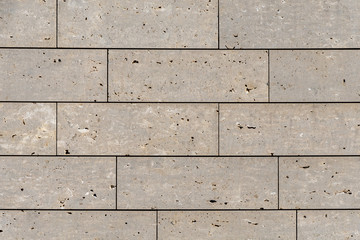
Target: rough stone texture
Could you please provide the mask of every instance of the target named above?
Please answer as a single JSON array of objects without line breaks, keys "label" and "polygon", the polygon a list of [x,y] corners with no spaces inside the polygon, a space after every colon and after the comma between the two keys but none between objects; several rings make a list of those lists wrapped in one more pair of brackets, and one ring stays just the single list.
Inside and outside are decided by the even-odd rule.
[{"label": "rough stone texture", "polygon": [[216,104],[127,104],[115,103],[111,104],[97,103],[90,103],[86,104],[58,104],[58,149],[60,154],[98,154],[139,155],[198,155],[217,154],[217,120],[218,116]]},{"label": "rough stone texture", "polygon": [[118,208],[141,209],[159,208],[162,209],[222,209],[249,208],[253,209],[258,208],[277,208],[277,158],[205,158],[201,157],[185,158],[158,158],[118,158],[118,173],[120,181],[118,191]]},{"label": "rough stone texture", "polygon": [[0,0],[0,47],[55,47],[56,43],[56,0]]},{"label": "rough stone texture", "polygon": [[44,209],[54,209],[58,208],[67,209],[72,209],[76,208],[85,209],[93,208],[98,209],[102,208],[107,209],[115,208],[115,191],[116,187],[115,168],[115,158],[82,158],[36,157],[0,157],[0,208],[5,209],[19,208]]},{"label": "rough stone texture", "polygon": [[359,184],[360,178],[359,174],[360,168],[360,157],[317,157],[305,158],[298,157],[294,158],[280,158],[280,207],[285,209],[294,208],[308,208],[312,209],[319,208],[360,208],[360,188]]},{"label": "rough stone texture", "polygon": [[196,102],[200,101],[213,102],[221,102],[268,101],[268,65],[267,60],[268,56],[267,51],[204,51],[200,50],[170,51],[159,50],[157,51],[148,51],[144,50],[136,51],[111,50],[109,53],[109,89],[111,101],[190,101]]},{"label": "rough stone texture", "polygon": [[189,0],[179,1],[173,0],[169,1],[161,0],[141,1],[125,0],[121,1],[111,0],[106,1],[100,0],[87,1],[68,0],[64,1],[59,1],[59,46],[74,47],[110,47],[133,48],[195,48],[199,47],[206,48],[215,48],[218,44],[218,30],[217,26],[218,22],[217,15],[218,10],[217,1],[211,1],[207,0],[195,1]]},{"label": "rough stone texture", "polygon": [[223,0],[220,4],[220,47],[233,48],[330,48],[334,47],[343,48],[359,47],[360,41],[360,20],[358,16],[360,9],[360,1],[345,0],[343,1],[335,0],[325,0],[321,1],[313,0],[298,1],[280,0],[276,1],[260,0]]},{"label": "rough stone texture", "polygon": [[232,155],[236,154],[243,155],[330,155],[352,154],[360,154],[360,122],[359,118],[360,108],[360,104],[239,104],[220,104],[220,155]]},{"label": "rough stone texture", "polygon": [[89,240],[98,239],[118,239],[155,240],[156,232],[156,223],[155,212],[134,212],[92,211],[88,212],[80,211],[2,211],[0,215],[1,239],[50,239],[48,240],[79,239]]},{"label": "rough stone texture", "polygon": [[191,211],[189,212],[159,212],[159,240],[188,239],[196,239],[200,240],[207,239],[224,239],[228,240],[249,239],[287,239],[291,240],[295,239],[295,211],[283,211],[279,212],[273,211],[260,212],[252,211],[242,211],[234,212],[228,211],[224,212],[218,211]]},{"label": "rough stone texture", "polygon": [[65,101],[106,101],[107,88],[106,84],[106,64],[106,50],[55,50],[15,49],[0,49],[0,100],[5,101],[44,101],[48,100]]},{"label": "rough stone texture", "polygon": [[55,104],[49,103],[50,104],[38,103],[0,103],[0,155],[21,155],[55,154],[56,152],[56,109]]},{"label": "rough stone texture", "polygon": [[271,82],[270,80],[271,101],[285,102],[328,101],[336,102],[343,101],[360,101],[360,79],[359,75],[360,63],[360,52],[356,50],[336,51],[333,50],[329,51],[271,51],[270,59],[271,65]]},{"label": "rough stone texture", "polygon": [[298,239],[315,239],[319,240],[340,239],[360,239],[359,221],[360,223],[360,211],[337,211],[333,210],[323,211],[318,211],[299,211],[298,216]]}]

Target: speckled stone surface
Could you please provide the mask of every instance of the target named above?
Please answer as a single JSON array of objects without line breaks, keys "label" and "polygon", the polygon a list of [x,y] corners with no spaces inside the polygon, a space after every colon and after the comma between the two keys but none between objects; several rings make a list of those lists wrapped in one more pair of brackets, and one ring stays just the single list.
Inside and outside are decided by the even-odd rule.
[{"label": "speckled stone surface", "polygon": [[213,48],[218,46],[218,23],[217,14],[218,10],[217,1],[212,0],[200,1],[185,0],[181,1],[172,0],[168,1],[162,0],[140,1],[124,0],[120,2],[115,0],[102,1],[102,0],[85,1],[69,0],[59,0],[59,46],[66,47],[97,47],[150,48]]},{"label": "speckled stone surface", "polygon": [[167,51],[162,50],[154,51],[109,50],[109,92],[111,101],[172,101],[176,102],[183,101],[204,101],[211,102],[215,101],[226,102],[243,102],[268,101],[268,56],[267,51],[203,51],[205,50]]},{"label": "speckled stone surface", "polygon": [[59,101],[106,101],[106,87],[106,64],[106,50],[54,50],[44,49],[40,50],[32,49],[0,49],[0,101],[46,101],[50,100]]},{"label": "speckled stone surface", "polygon": [[127,104],[115,103],[111,104],[101,103],[91,103],[87,104],[58,104],[58,152],[62,154],[97,154],[140,155],[206,155],[217,154],[217,120],[218,116],[217,109],[217,104]]},{"label": "speckled stone surface", "polygon": [[346,104],[254,104],[243,104],[239,105],[233,104],[220,104],[220,154],[223,155],[335,155],[347,154],[351,155],[360,154],[360,124],[359,119],[360,105],[348,103]]},{"label": "speckled stone surface", "polygon": [[115,195],[116,181],[115,158],[70,158],[48,157],[0,157],[0,208],[5,209],[16,209],[20,208],[41,209],[87,209],[92,208],[98,209],[102,208],[107,209],[115,208]]},{"label": "speckled stone surface", "polygon": [[210,239],[224,239],[228,240],[249,239],[285,239],[292,240],[296,238],[295,229],[296,228],[295,221],[295,213],[290,211],[275,211],[257,212],[253,211],[249,212],[213,211],[209,212],[203,211],[191,211],[187,212],[159,212],[159,240],[190,239],[197,239],[201,240]]},{"label": "speckled stone surface", "polygon": [[154,212],[124,212],[102,211],[10,211],[0,211],[0,217],[1,235],[3,239],[49,239],[53,240],[74,239],[82,239],[86,240],[101,239],[118,239],[155,240],[156,230],[156,220]]},{"label": "speckled stone surface", "polygon": [[2,0],[0,3],[0,47],[55,47],[56,43],[56,0]]},{"label": "speckled stone surface", "polygon": [[336,239],[360,239],[359,221],[360,223],[360,211],[345,210],[340,210],[336,211],[334,210],[318,211],[314,210],[312,211],[299,211],[298,216],[298,239],[317,239],[321,240]]},{"label": "speckled stone surface", "polygon": [[359,184],[360,157],[310,157],[306,158],[302,157],[292,158],[280,158],[280,207],[285,209],[296,208],[308,208],[312,209],[321,208],[360,208],[360,188]]},{"label": "speckled stone surface", "polygon": [[56,111],[55,103],[0,103],[0,155],[22,155],[56,154]]},{"label": "speckled stone surface", "polygon": [[223,48],[346,48],[350,48],[359,47],[360,39],[360,30],[357,26],[360,24],[360,20],[358,16],[360,9],[360,2],[351,0],[337,1],[339,0],[325,0],[321,1],[313,0],[298,1],[280,0],[275,1],[261,0],[225,0],[220,2],[220,47]]},{"label": "speckled stone surface", "polygon": [[287,102],[289,101],[296,102],[329,101],[343,102],[346,101],[360,101],[360,79],[359,75],[360,63],[360,51],[354,51],[329,50],[325,51],[297,51],[271,51],[270,60],[271,64],[270,91],[271,101]]},{"label": "speckled stone surface", "polygon": [[277,158],[205,158],[201,157],[191,158],[167,158],[118,158],[118,173],[121,178],[118,190],[118,208],[152,209],[154,208],[169,209],[208,209],[263,208],[277,208]]}]

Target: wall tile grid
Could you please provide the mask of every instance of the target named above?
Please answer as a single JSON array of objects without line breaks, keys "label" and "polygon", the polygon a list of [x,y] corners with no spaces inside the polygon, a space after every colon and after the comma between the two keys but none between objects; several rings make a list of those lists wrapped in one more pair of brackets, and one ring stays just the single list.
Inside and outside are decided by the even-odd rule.
[{"label": "wall tile grid", "polygon": [[360,2],[352,0],[295,1],[237,0],[153,0],[149,1],[111,0],[1,0],[0,5],[0,239],[142,239],[146,240],[191,239],[294,239],[360,239],[360,77]]}]

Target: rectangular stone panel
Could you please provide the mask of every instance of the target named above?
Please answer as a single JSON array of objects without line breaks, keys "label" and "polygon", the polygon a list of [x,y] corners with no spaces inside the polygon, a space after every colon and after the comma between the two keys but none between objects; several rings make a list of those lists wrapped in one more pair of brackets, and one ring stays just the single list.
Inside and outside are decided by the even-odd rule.
[{"label": "rectangular stone panel", "polygon": [[333,155],[355,155],[360,153],[360,138],[358,137],[360,133],[360,104],[343,103],[345,104],[220,104],[220,154],[223,155]]},{"label": "rectangular stone panel", "polygon": [[270,57],[271,67],[270,73],[271,77],[270,84],[270,89],[271,101],[278,102],[313,102],[317,101],[330,102],[360,101],[360,79],[359,75],[360,65],[360,51],[354,50],[350,50],[342,51],[338,50],[314,51],[307,50],[297,51],[283,51],[271,51]]},{"label": "rectangular stone panel", "polygon": [[115,208],[116,172],[115,167],[116,163],[115,158],[93,158],[89,157],[85,158],[69,157],[0,157],[0,208],[5,209],[83,209],[108,209]]},{"label": "rectangular stone panel", "polygon": [[173,211],[169,212],[159,212],[159,240],[192,239],[206,240],[215,239],[237,240],[240,239],[283,239],[292,240],[296,238],[296,220],[295,211],[209,211],[188,211],[186,212]]},{"label": "rectangular stone panel", "polygon": [[56,47],[56,0],[0,0],[0,47]]},{"label": "rectangular stone panel", "polygon": [[308,208],[312,209],[321,208],[360,208],[360,187],[359,185],[360,177],[359,173],[360,169],[360,157],[311,157],[307,158],[303,157],[296,157],[292,158],[280,158],[280,207],[285,209],[294,208]]},{"label": "rectangular stone panel", "polygon": [[64,1],[59,1],[59,46],[64,47],[85,47],[140,48],[217,48],[218,42],[218,20],[217,16],[218,10],[218,2],[213,0],[204,0],[198,1],[186,0],[182,1],[170,0],[161,0],[141,1],[125,0],[121,1],[111,0],[106,1],[100,0],[87,1],[69,0]]},{"label": "rectangular stone panel", "polygon": [[360,219],[360,211],[344,210],[328,210],[324,211],[298,211],[298,239],[315,239],[319,240],[338,239],[359,239],[360,237],[359,225]]},{"label": "rectangular stone panel", "polygon": [[218,116],[217,109],[217,104],[154,104],[98,103],[89,103],[85,104],[58,104],[58,154],[98,155],[103,154],[126,155],[212,155],[217,154],[217,120]]},{"label": "rectangular stone panel", "polygon": [[23,155],[56,154],[56,108],[55,103],[0,103],[0,155]]},{"label": "rectangular stone panel", "polygon": [[209,102],[239,102],[268,101],[268,65],[267,60],[268,56],[267,51],[228,51],[182,50],[169,51],[159,50],[139,50],[135,51],[123,50],[110,50],[109,55],[109,92],[111,101],[149,101],[198,102],[202,101]]},{"label": "rectangular stone panel", "polygon": [[134,212],[96,211],[2,211],[0,214],[0,235],[2,239],[50,239],[54,240],[73,239],[123,239],[136,240],[156,240],[156,219],[155,212]]},{"label": "rectangular stone panel", "polygon": [[118,157],[118,208],[141,209],[204,209],[277,208],[277,158],[251,158],[193,157],[169,158],[171,157],[131,158],[126,158]]},{"label": "rectangular stone panel", "polygon": [[274,1],[264,0],[223,0],[220,4],[220,47],[223,48],[355,48],[359,47],[360,41],[360,28],[358,27],[360,23],[359,13],[360,9],[360,2],[349,0],[340,1],[336,0],[326,0],[322,1],[312,0],[297,1],[281,0]]},{"label": "rectangular stone panel", "polygon": [[78,50],[70,49],[66,50],[32,49],[0,49],[0,101],[107,101],[107,76],[107,62],[106,50]]}]

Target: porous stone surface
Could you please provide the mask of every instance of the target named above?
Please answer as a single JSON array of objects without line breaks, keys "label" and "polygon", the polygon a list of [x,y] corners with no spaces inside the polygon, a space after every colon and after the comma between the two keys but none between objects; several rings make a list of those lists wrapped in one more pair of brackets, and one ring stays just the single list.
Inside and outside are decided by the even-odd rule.
[{"label": "porous stone surface", "polygon": [[0,233],[3,239],[50,239],[54,240],[73,239],[117,239],[156,240],[156,223],[155,212],[141,212],[137,211],[129,212],[99,211],[48,211],[0,211],[0,224],[1,228]]},{"label": "porous stone surface", "polygon": [[360,52],[348,50],[344,51],[338,50],[300,50],[293,51],[271,51],[270,59],[271,65],[270,90],[271,101],[276,102],[335,102],[360,101],[360,80],[358,72],[360,68]]},{"label": "porous stone surface", "polygon": [[0,103],[0,155],[23,155],[56,154],[56,108],[55,103]]},{"label": "porous stone surface", "polygon": [[124,104],[118,103],[108,104],[104,103],[70,104],[58,104],[58,152],[62,154],[78,154],[82,155],[91,154],[142,155],[206,155],[217,154],[217,120],[218,116],[217,109],[217,104]]},{"label": "porous stone surface", "polygon": [[194,157],[172,158],[168,157],[162,158],[128,158],[118,158],[118,173],[121,178],[118,189],[118,208],[152,209],[156,208],[165,209],[222,209],[249,208],[253,209],[258,208],[277,208],[277,158],[214,158]]},{"label": "porous stone surface", "polygon": [[0,101],[107,101],[107,84],[106,80],[107,62],[106,50],[73,50],[68,49],[64,50],[34,49],[0,49]]},{"label": "porous stone surface", "polygon": [[354,155],[359,154],[360,140],[358,136],[360,132],[360,123],[358,117],[360,109],[360,104],[345,103],[347,104],[238,104],[220,104],[220,155],[339,155],[343,154]]},{"label": "porous stone surface", "polygon": [[268,211],[264,212],[248,211],[240,211],[236,212],[228,211],[190,211],[186,212],[173,211],[169,212],[159,212],[159,240],[170,239],[168,240],[179,239],[197,239],[201,240],[210,239],[225,239],[229,240],[246,239],[295,239],[296,235],[295,231],[296,227],[296,217],[294,211]]},{"label": "porous stone surface", "polygon": [[125,0],[120,2],[115,0],[102,1],[102,0],[85,1],[69,0],[59,0],[59,46],[66,47],[110,47],[133,48],[215,48],[218,44],[218,21],[217,16],[218,8],[217,1],[212,0],[200,1],[185,0],[181,1],[172,0],[168,1],[162,0],[141,1]]},{"label": "porous stone surface", "polygon": [[146,101],[203,102],[243,102],[268,101],[268,56],[267,51],[222,51],[188,50],[184,51],[144,50],[137,51],[127,50],[110,50],[109,55],[109,92],[111,101]]},{"label": "porous stone surface", "polygon": [[116,173],[115,166],[116,165],[115,158],[81,158],[73,157],[69,158],[51,157],[0,157],[0,208],[5,209],[20,209],[24,208],[37,209],[78,209],[99,208],[108,209],[115,208]]}]

